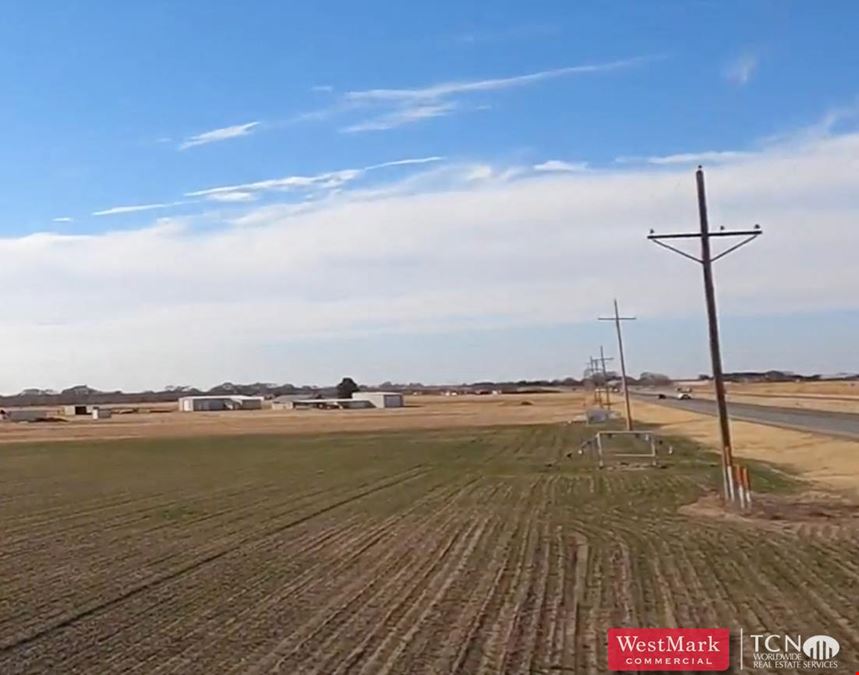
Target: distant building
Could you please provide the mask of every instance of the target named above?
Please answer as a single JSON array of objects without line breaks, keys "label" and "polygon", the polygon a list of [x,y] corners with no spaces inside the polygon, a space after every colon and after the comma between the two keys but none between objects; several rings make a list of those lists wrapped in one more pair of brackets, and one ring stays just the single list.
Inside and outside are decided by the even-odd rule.
[{"label": "distant building", "polygon": [[369,401],[375,408],[395,408],[404,407],[404,398],[401,393],[391,392],[357,392],[352,396],[353,400]]},{"label": "distant building", "polygon": [[262,410],[264,398],[260,396],[228,395],[213,395],[209,396],[185,396],[178,399],[179,410],[184,412],[209,411]]},{"label": "distant building", "polygon": [[325,410],[344,409],[366,409],[375,407],[370,401],[353,398],[303,398],[285,402],[280,409],[321,409]]},{"label": "distant building", "polygon": [[393,408],[404,407],[404,398],[402,394],[391,392],[356,392],[352,398],[309,398],[305,396],[278,396],[272,403],[273,409],[356,409],[379,408]]},{"label": "distant building", "polygon": [[0,410],[0,420],[11,422],[32,422],[52,419],[56,411],[40,409],[8,409],[6,410]]}]

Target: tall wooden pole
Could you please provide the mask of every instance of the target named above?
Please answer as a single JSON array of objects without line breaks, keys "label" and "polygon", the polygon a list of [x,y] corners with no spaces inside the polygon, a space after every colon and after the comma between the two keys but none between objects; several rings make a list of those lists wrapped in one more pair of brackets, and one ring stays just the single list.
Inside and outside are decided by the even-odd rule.
[{"label": "tall wooden pole", "polygon": [[[651,229],[648,239],[665,248],[681,255],[702,265],[703,270],[711,359],[719,419],[722,449],[723,481],[724,495],[727,501],[734,502],[735,488],[732,469],[733,465],[731,437],[719,340],[718,324],[712,264],[726,255],[751,242],[763,232],[758,224],[752,230],[739,230],[727,231],[723,228],[713,233],[709,228],[703,169],[699,166],[696,172],[696,179],[700,226],[699,232],[685,233],[655,234]],[[700,239],[701,247],[701,257],[699,258],[668,243],[669,240]],[[730,246],[715,256],[712,255],[710,240],[715,237],[728,239],[742,237],[742,240]]]},{"label": "tall wooden pole", "polygon": [[721,438],[725,491],[730,501],[734,501],[734,479],[730,427],[726,399],[723,369],[721,356],[714,281],[713,276],[708,217],[703,170],[699,167],[696,173],[698,203],[700,226],[701,258],[708,323],[709,343]]},{"label": "tall wooden pole", "polygon": [[625,403],[626,419],[626,428],[628,432],[634,430],[634,424],[631,409],[630,397],[627,378],[621,322],[628,320],[635,320],[635,317],[621,317],[619,313],[618,303],[616,299],[614,301],[614,317],[599,317],[598,320],[605,321],[613,321],[615,325],[617,337],[622,379],[622,384]]}]

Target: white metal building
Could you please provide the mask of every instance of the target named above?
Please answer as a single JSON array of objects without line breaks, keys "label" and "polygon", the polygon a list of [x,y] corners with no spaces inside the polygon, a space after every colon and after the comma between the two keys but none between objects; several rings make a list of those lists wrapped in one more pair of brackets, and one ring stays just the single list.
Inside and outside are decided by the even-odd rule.
[{"label": "white metal building", "polygon": [[401,393],[389,392],[355,392],[352,398],[355,400],[369,401],[375,408],[393,408],[404,407],[404,398]]},{"label": "white metal building", "polygon": [[179,410],[184,412],[205,411],[262,410],[264,398],[260,396],[226,395],[214,396],[185,396],[178,399]]},{"label": "white metal building", "polygon": [[55,411],[42,409],[10,409],[8,410],[0,410],[0,420],[12,422],[31,422],[50,419],[56,415]]},{"label": "white metal building", "polygon": [[280,405],[277,409],[352,409],[373,408],[374,406],[371,401],[354,398],[348,399],[342,398],[322,398],[318,399],[294,399],[285,403]]}]

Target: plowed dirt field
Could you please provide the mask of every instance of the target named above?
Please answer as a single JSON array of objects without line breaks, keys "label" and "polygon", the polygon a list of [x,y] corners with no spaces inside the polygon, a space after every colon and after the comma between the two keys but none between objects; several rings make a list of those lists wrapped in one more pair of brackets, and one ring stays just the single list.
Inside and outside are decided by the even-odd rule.
[{"label": "plowed dirt field", "polygon": [[371,675],[437,673],[606,673],[606,630],[612,626],[699,627],[827,633],[840,640],[843,659],[859,656],[859,522],[853,507],[789,509],[795,481],[761,464],[753,467],[755,484],[789,506],[764,509],[756,518],[722,517],[706,502],[720,475],[714,457],[682,442],[661,469],[611,464],[602,472],[573,452],[590,431],[577,424],[541,426],[280,437],[157,439],[2,447],[0,454],[0,673],[302,673]]}]

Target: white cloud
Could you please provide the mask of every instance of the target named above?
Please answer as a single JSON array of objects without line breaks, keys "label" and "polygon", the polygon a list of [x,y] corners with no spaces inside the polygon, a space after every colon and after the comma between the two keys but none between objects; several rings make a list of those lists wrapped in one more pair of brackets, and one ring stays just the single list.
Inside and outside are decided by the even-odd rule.
[{"label": "white cloud", "polygon": [[52,219],[52,222],[59,223],[67,223],[74,222],[74,218],[66,216],[62,216],[64,217],[57,217]]},{"label": "white cloud", "polygon": [[273,191],[288,191],[300,189],[318,188],[333,189],[359,177],[364,170],[348,169],[323,173],[311,176],[304,176],[296,175],[235,185],[214,187],[186,193],[186,196],[212,198],[216,195]]},{"label": "white cloud", "polygon": [[580,162],[572,163],[560,160],[549,160],[532,166],[533,170],[541,172],[577,172],[587,170],[588,166],[587,162]]},{"label": "white cloud", "polygon": [[[486,165],[490,179],[467,184],[461,177],[476,166],[427,165],[426,176],[410,176],[376,192],[345,191],[333,199],[309,205],[248,206],[241,223],[208,221],[200,228],[194,218],[159,220],[150,228],[75,236],[46,234],[0,239],[0,285],[20,289],[6,297],[0,323],[0,342],[17,346],[0,354],[0,391],[11,391],[36,383],[54,387],[86,381],[95,386],[149,387],[175,381],[209,384],[227,378],[317,380],[317,366],[287,362],[278,356],[294,340],[356,335],[421,333],[475,327],[525,326],[594,320],[614,295],[651,323],[670,316],[701,317],[700,269],[647,243],[648,229],[695,228],[697,217],[693,170],[687,165],[621,165],[595,172],[525,172],[509,180],[490,180],[508,169]],[[769,147],[754,155],[720,163],[706,172],[712,226],[762,224],[765,234],[753,246],[718,262],[719,310],[728,315],[859,309],[859,271],[852,246],[859,205],[855,182],[859,133],[848,133],[784,147]],[[319,361],[373,370],[360,354],[326,350]],[[414,363],[415,377],[432,376],[433,365]],[[386,378],[383,366],[377,366],[378,382]]]},{"label": "white cloud", "polygon": [[454,102],[443,102],[441,103],[420,103],[406,106],[364,121],[355,123],[342,128],[341,132],[350,133],[383,130],[387,130],[427,119],[449,115],[459,107]]},{"label": "white cloud", "polygon": [[119,206],[93,212],[92,216],[102,216],[115,215],[154,210],[163,209],[182,204],[184,202],[171,202],[167,203],[157,203],[138,205]]},{"label": "white cloud", "polygon": [[433,156],[420,158],[409,158],[381,163],[357,169],[345,169],[308,176],[289,176],[236,185],[209,188],[186,193],[187,197],[201,197],[221,201],[250,201],[255,193],[274,191],[288,191],[317,189],[334,190],[365,175],[369,171],[390,167],[426,164],[441,161],[443,157]]},{"label": "white cloud", "polygon": [[610,62],[572,66],[508,77],[477,80],[454,81],[418,88],[388,89],[375,89],[347,92],[345,96],[347,100],[362,102],[437,100],[453,95],[493,91],[525,86],[542,81],[575,75],[598,73],[628,68],[646,62],[645,58],[633,58]]},{"label": "white cloud", "polygon": [[745,53],[734,60],[724,69],[723,75],[729,81],[739,86],[744,86],[750,81],[759,64],[759,59],[757,55],[749,53]]},{"label": "white cloud", "polygon": [[334,91],[334,87],[330,85],[315,85],[311,87],[311,91],[318,93],[330,93]]},{"label": "white cloud", "polygon": [[213,192],[205,195],[209,200],[228,203],[242,203],[256,201],[256,196],[251,192],[236,190],[234,191]]},{"label": "white cloud", "polygon": [[261,123],[257,121],[212,130],[192,136],[184,140],[179,146],[179,150],[185,150],[193,147],[240,137],[250,135]]},{"label": "white cloud", "polygon": [[417,165],[439,162],[444,160],[445,158],[441,156],[427,156],[429,157],[413,158],[409,158],[384,162],[366,167],[365,170],[372,170],[384,168],[400,166]]},{"label": "white cloud", "polygon": [[[392,129],[423,120],[450,115],[456,111],[484,109],[488,106],[463,106],[460,100],[470,95],[526,87],[540,82],[574,76],[608,72],[633,67],[654,59],[647,57],[638,57],[616,61],[564,67],[507,77],[470,80],[451,81],[418,88],[380,88],[345,92],[335,112],[353,111],[357,109],[372,108],[377,112],[373,117],[344,126],[341,131],[352,133]],[[316,115],[327,114],[327,111],[317,111]]]},{"label": "white cloud", "polygon": [[644,157],[619,157],[615,161],[622,164],[639,163],[645,163],[655,165],[709,164],[728,162],[752,157],[755,153],[744,151],[703,151],[701,152],[680,153],[668,155]]}]

